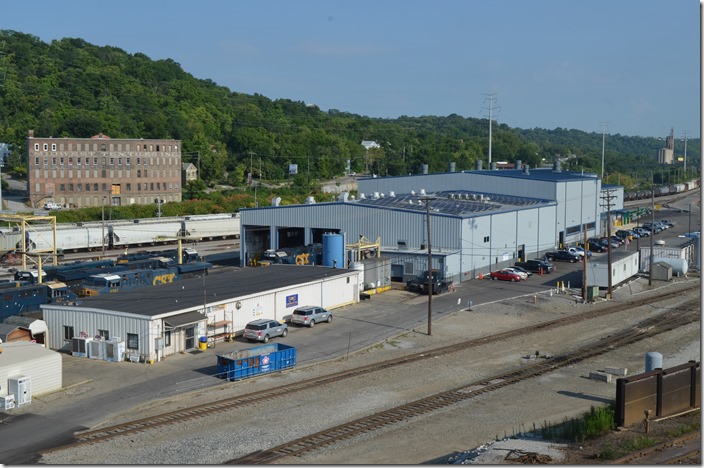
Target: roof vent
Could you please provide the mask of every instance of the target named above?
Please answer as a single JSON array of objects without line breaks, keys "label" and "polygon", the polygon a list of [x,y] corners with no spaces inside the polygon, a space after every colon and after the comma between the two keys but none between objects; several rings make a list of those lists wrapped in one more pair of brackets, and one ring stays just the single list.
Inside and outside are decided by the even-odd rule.
[{"label": "roof vent", "polygon": [[366,197],[364,193],[360,192],[359,195],[359,199],[361,200],[366,199]]},{"label": "roof vent", "polygon": [[307,196],[305,200],[305,204],[314,204],[316,203],[314,199],[315,198],[311,196]]},{"label": "roof vent", "polygon": [[421,196],[425,196],[426,194],[425,189],[420,189],[420,192],[419,192]]},{"label": "roof vent", "polygon": [[380,198],[379,193],[380,192],[375,192],[372,194],[372,198],[375,199],[376,199]]},{"label": "roof vent", "polygon": [[279,206],[281,201],[281,197],[273,197],[272,200],[271,205],[276,207]]},{"label": "roof vent", "polygon": [[389,197],[395,197],[395,193],[394,191],[390,191],[389,193]]},{"label": "roof vent", "polygon": [[340,193],[338,197],[338,201],[344,202],[348,202],[349,192],[344,191]]},{"label": "roof vent", "polygon": [[411,190],[410,194],[413,196],[417,195],[415,194],[417,193],[413,190]]},{"label": "roof vent", "polygon": [[527,164],[525,164],[523,168],[523,174],[528,175],[530,174],[529,168],[531,167]]}]

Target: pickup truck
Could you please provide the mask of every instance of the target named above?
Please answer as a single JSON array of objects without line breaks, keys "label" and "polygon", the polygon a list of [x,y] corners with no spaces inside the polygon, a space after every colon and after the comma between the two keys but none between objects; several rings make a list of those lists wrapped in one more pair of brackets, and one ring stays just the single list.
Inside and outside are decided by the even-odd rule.
[{"label": "pickup truck", "polygon": [[[427,271],[416,277],[406,282],[406,290],[418,292],[424,294],[428,294],[428,274]],[[435,295],[448,291],[453,281],[448,281],[442,278],[437,270],[432,270],[432,279],[431,283],[432,287],[432,293]]]}]

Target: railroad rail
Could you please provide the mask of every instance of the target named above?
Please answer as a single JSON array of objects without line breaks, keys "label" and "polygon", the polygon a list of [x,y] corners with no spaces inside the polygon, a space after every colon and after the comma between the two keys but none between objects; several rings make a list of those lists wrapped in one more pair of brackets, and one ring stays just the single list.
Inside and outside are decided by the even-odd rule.
[{"label": "railroad rail", "polygon": [[[699,312],[689,312],[684,315],[677,309],[646,320],[616,336],[609,336],[571,352],[520,369],[498,374],[492,377],[471,383],[368,416],[290,441],[270,449],[254,452],[243,457],[228,461],[226,464],[259,464],[268,463],[292,456],[299,456],[335,444],[362,434],[369,433],[390,425],[429,413],[524,380],[536,377],[605,353],[615,348],[622,347],[679,327],[686,323],[690,323],[699,320]],[[699,301],[692,301],[692,307]]]},{"label": "railroad rail", "polygon": [[[591,308],[587,312],[540,323],[529,326],[408,355],[398,359],[389,360],[313,378],[269,389],[182,409],[103,428],[77,433],[73,443],[46,449],[41,453],[49,453],[81,445],[91,444],[123,435],[139,432],[166,425],[179,423],[187,420],[224,412],[248,405],[260,404],[278,398],[289,398],[294,393],[383,370],[445,355],[488,344],[503,341],[512,338],[565,326],[597,318],[641,306],[671,299],[682,295],[684,290],[693,289],[699,285],[692,285],[685,288],[652,296],[636,298],[625,303],[611,304],[602,308]],[[516,382],[510,375],[524,371],[518,370],[497,377],[502,381],[494,383],[483,382],[475,385],[481,385],[486,391]],[[564,359],[558,357],[547,360],[543,365],[547,367],[541,372],[548,372]],[[699,311],[699,300],[694,300],[687,306]],[[676,312],[682,314],[682,307]],[[467,394],[466,389],[459,393]]]}]

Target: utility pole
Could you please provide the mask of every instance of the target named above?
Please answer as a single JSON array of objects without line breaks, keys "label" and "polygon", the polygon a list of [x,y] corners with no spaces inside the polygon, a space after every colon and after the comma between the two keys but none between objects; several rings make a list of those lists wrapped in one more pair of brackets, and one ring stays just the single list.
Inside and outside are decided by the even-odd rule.
[{"label": "utility pole", "polygon": [[602,149],[601,170],[601,178],[603,182],[604,175],[605,153],[605,136],[607,125],[608,122],[602,122],[602,129],[603,133],[602,138]]},{"label": "utility pole", "polygon": [[603,191],[606,193],[601,197],[605,202],[602,206],[607,207],[607,217],[606,222],[609,247],[607,251],[607,255],[608,273],[607,272],[608,284],[607,299],[612,299],[613,286],[612,285],[612,258],[611,235],[611,220],[610,216],[611,208],[613,204],[612,200],[617,197],[614,194],[616,190],[614,189],[607,189]]},{"label": "utility pole", "polygon": [[[493,105],[496,98],[494,97],[497,93],[483,93],[484,95],[489,97],[485,99],[485,103],[487,100],[489,103],[489,139],[488,154],[488,158],[489,170],[491,165],[492,159],[492,113],[494,108]],[[500,110],[500,107],[496,108]]]},{"label": "utility pole", "polygon": [[432,299],[433,291],[432,262],[431,239],[430,207],[430,202],[437,197],[423,197],[419,199],[426,204],[427,243],[428,257],[427,263],[428,285],[427,283],[428,293],[428,336],[431,336],[432,322]]},{"label": "utility pole", "polygon": [[653,274],[654,244],[655,228],[654,221],[655,223],[654,214],[654,191],[655,193],[654,186],[652,191],[651,189],[651,225],[653,228],[649,237],[650,239],[650,250],[649,273],[649,286],[652,286]]},{"label": "utility pole", "polygon": [[582,288],[583,303],[587,303],[587,252],[589,251],[588,247],[587,238],[587,225],[583,223],[583,244],[584,248],[583,263]]}]

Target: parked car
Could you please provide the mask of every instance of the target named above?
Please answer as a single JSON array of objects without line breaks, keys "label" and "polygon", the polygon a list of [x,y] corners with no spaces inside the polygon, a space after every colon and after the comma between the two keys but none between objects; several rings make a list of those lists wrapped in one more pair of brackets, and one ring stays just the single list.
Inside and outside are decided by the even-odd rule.
[{"label": "parked car", "polygon": [[[587,247],[588,251],[593,252],[600,253],[605,252],[608,250],[608,246],[604,244],[597,239],[589,239],[587,242]],[[582,244],[578,244],[578,246],[583,246]]]},{"label": "parked car", "polygon": [[676,223],[674,221],[670,220],[662,219],[664,220],[660,220],[660,223],[667,226],[667,228],[669,228],[674,227]]},{"label": "parked car", "polygon": [[520,267],[533,272],[551,273],[554,269],[553,264],[547,261],[540,259],[530,259],[532,260],[521,261],[514,264],[515,267]]},{"label": "parked car", "polygon": [[610,239],[614,242],[618,243],[619,246],[625,244],[625,239],[623,239],[617,236],[612,235]]},{"label": "parked car", "polygon": [[288,325],[271,319],[260,319],[248,323],[245,327],[244,334],[244,338],[250,341],[260,341],[267,343],[269,339],[277,336],[286,337],[288,333]]},{"label": "parked car", "polygon": [[511,268],[520,272],[524,273],[529,277],[533,275],[533,272],[522,267],[513,265],[515,266]]},{"label": "parked car", "polygon": [[43,207],[46,210],[60,210],[62,206],[54,202],[46,202]]},{"label": "parked car", "polygon": [[627,239],[632,240],[636,235],[633,231],[629,230],[617,230],[614,235],[623,240]]},{"label": "parked car", "polygon": [[648,230],[642,227],[637,227],[633,229],[633,232],[637,234],[642,238],[645,237],[649,237],[651,234],[650,230]]},{"label": "parked car", "polygon": [[520,275],[516,272],[506,269],[501,269],[503,270],[495,271],[490,273],[490,278],[493,280],[497,280],[497,279],[505,281],[517,282],[525,279]]},{"label": "parked car", "polygon": [[607,245],[608,247],[613,249],[618,248],[621,244],[619,241],[607,238],[608,237],[603,237],[599,239],[602,243],[602,245]]},{"label": "parked car", "polygon": [[317,323],[324,322],[331,323],[333,319],[332,313],[322,307],[316,306],[305,306],[297,308],[293,312],[290,321],[293,324],[301,326],[307,326],[312,328]]},{"label": "parked car", "polygon": [[657,224],[651,223],[647,223],[642,225],[642,228],[648,230],[652,234],[657,234],[661,232],[663,230],[661,226]]},{"label": "parked car", "polygon": [[[570,247],[566,249],[569,252],[580,257],[581,258],[583,258],[585,254],[585,251],[583,247],[576,246],[578,247]],[[588,258],[591,257],[592,253],[588,251],[587,249],[586,254]]]},{"label": "parked car", "polygon": [[568,261],[573,263],[579,261],[581,257],[566,250],[559,250],[555,251],[546,253],[546,257],[549,261],[553,261],[557,260],[562,261]]},{"label": "parked car", "polygon": [[505,270],[511,271],[521,276],[523,280],[527,279],[529,275],[528,272],[524,271],[518,269],[518,267],[509,267],[502,269]]}]

